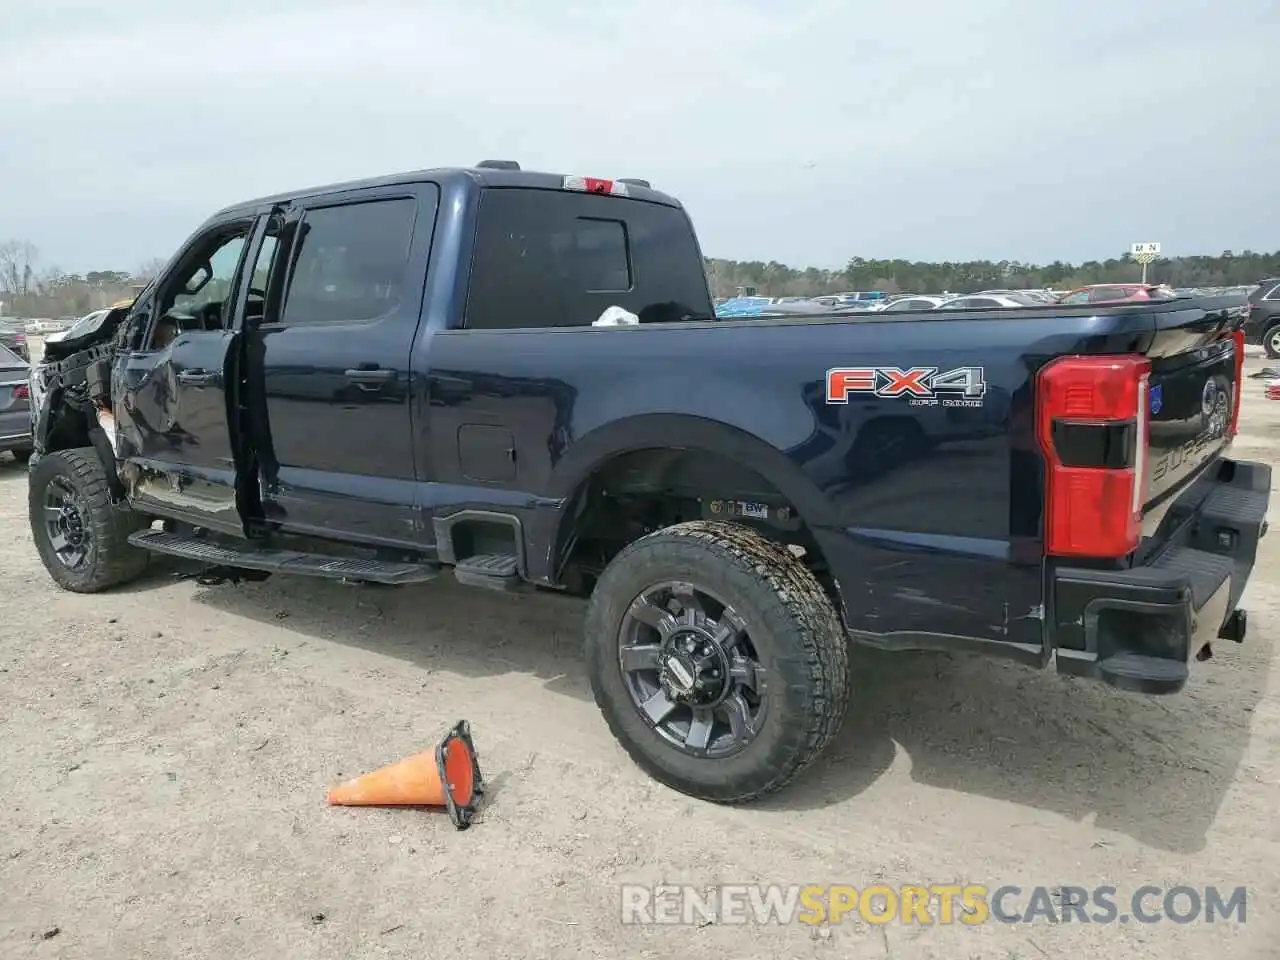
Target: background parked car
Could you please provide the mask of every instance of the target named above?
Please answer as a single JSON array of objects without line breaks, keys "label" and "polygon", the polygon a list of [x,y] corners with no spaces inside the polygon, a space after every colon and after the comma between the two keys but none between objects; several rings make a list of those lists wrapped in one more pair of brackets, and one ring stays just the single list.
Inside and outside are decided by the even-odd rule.
[{"label": "background parked car", "polygon": [[947,299],[936,308],[943,310],[960,310],[1002,308],[1013,308],[1042,305],[1043,301],[1024,292],[1016,291],[1005,294],[980,294],[964,295]]},{"label": "background parked car", "polygon": [[29,389],[30,364],[22,357],[5,346],[0,346],[0,452],[10,452],[20,461],[25,462],[32,452],[31,420]]},{"label": "background parked car", "polygon": [[1057,302],[1055,296],[1047,290],[1027,289],[985,289],[977,292],[977,295],[1008,295],[1018,297],[1029,297],[1038,302],[1045,303]]},{"label": "background parked car", "polygon": [[1249,295],[1249,315],[1245,325],[1246,343],[1261,344],[1269,358],[1280,359],[1280,277],[1264,279]]},{"label": "background parked car", "polygon": [[949,298],[935,295],[916,295],[897,298],[881,306],[874,308],[878,312],[899,312],[936,309]]},{"label": "background parked car", "polygon": [[29,360],[30,355],[27,343],[27,338],[24,323],[16,320],[0,319],[0,345],[15,353],[24,360]]},{"label": "background parked car", "polygon": [[1173,298],[1178,295],[1172,288],[1163,284],[1123,283],[1125,284],[1100,284],[1077,288],[1062,296],[1058,302],[1064,304],[1107,303]]}]

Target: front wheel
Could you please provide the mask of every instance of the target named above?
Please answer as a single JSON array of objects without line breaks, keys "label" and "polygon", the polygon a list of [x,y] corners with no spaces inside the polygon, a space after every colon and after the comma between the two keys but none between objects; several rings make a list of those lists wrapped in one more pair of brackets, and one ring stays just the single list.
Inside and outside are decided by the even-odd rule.
[{"label": "front wheel", "polygon": [[845,713],[848,694],[848,643],[832,602],[810,570],[784,547],[738,524],[694,520],[649,534],[624,548],[603,572],[591,597],[585,617],[586,659],[595,699],[615,737],[643,770],[664,784],[697,798],[724,803],[745,802],[780,789],[818,757],[838,730]]},{"label": "front wheel", "polygon": [[29,516],[32,535],[42,562],[51,577],[61,588],[78,593],[94,593],[131,581],[144,573],[149,553],[128,543],[128,535],[147,526],[148,520],[111,501],[105,470],[94,448],[63,450],[42,456],[29,475]]},{"label": "front wheel", "polygon": [[1262,338],[1262,344],[1267,357],[1273,359],[1280,359],[1280,324],[1275,324],[1265,332]]}]

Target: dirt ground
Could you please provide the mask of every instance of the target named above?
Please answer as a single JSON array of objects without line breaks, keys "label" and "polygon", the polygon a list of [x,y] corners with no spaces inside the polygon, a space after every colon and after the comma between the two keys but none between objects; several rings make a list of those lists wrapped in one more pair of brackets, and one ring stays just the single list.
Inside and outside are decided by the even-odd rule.
[{"label": "dirt ground", "polygon": [[[94,598],[54,590],[29,541],[24,470],[0,454],[0,957],[126,958],[639,957],[705,956],[1021,960],[1041,958],[1273,958],[1280,954],[1280,673],[1275,668],[1280,626],[1280,537],[1268,537],[1246,599],[1252,632],[1244,645],[1223,644],[1180,696],[1152,699],[995,661],[961,656],[860,656],[850,719],[825,759],[785,793],[753,808],[723,808],[690,800],[650,782],[615,745],[591,701],[579,655],[580,606],[563,598],[489,596],[449,581],[398,591],[280,578],[256,585],[200,587],[161,564],[140,585]],[[1246,923],[891,926],[621,926],[619,883],[702,883],[1116,885],[1122,898],[1144,884],[1249,887]],[[429,746],[460,717],[470,720],[491,794],[483,822],[457,833],[438,812],[326,808],[328,785]],[[1249,380],[1236,456],[1274,460],[1280,436],[1280,408]]]}]

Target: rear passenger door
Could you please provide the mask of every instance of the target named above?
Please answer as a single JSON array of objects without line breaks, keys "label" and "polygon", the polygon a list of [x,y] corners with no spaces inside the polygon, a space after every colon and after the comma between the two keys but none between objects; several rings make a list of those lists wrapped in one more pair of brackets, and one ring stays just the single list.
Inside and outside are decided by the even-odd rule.
[{"label": "rear passenger door", "polygon": [[259,412],[251,427],[258,463],[264,515],[288,531],[390,545],[419,545],[422,531],[414,509],[416,472],[411,405],[410,356],[419,319],[439,194],[436,184],[424,183],[356,190],[298,201],[281,212],[283,241],[272,265],[263,316],[249,327],[246,343],[251,406]]}]

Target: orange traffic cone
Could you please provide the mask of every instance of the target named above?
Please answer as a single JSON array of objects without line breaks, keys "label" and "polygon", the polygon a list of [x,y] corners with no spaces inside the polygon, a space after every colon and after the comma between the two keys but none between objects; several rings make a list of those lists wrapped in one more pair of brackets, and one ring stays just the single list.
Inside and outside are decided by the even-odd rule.
[{"label": "orange traffic cone", "polygon": [[434,751],[425,751],[346,782],[328,791],[327,802],[331,805],[360,806],[445,806],[453,823],[460,831],[470,826],[483,794],[483,782],[467,721],[461,720],[445,736]]}]

